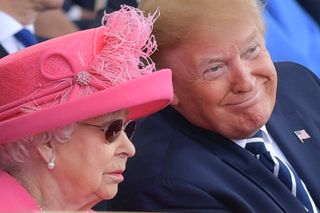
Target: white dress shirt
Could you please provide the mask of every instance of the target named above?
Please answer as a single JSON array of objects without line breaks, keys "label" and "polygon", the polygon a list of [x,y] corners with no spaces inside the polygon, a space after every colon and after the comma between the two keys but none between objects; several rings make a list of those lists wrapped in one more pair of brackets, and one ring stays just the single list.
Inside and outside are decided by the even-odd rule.
[{"label": "white dress shirt", "polygon": [[0,11],[0,27],[1,25],[0,32],[0,43],[6,51],[10,54],[15,52],[21,49],[25,48],[23,44],[17,40],[14,36],[14,34],[21,30],[22,28],[26,28],[32,32],[34,32],[34,27],[35,26],[31,25],[24,26],[21,24],[15,19],[6,13],[2,11]]},{"label": "white dress shirt", "polygon": [[[280,149],[276,142],[274,141],[272,137],[268,132],[265,125],[262,128],[261,126],[262,135],[266,148],[271,154],[272,155],[277,157],[281,160],[285,162],[290,165],[290,164],[287,159],[283,153]],[[247,142],[247,139],[243,139],[235,140],[237,139],[232,139],[235,143],[244,148]]]}]

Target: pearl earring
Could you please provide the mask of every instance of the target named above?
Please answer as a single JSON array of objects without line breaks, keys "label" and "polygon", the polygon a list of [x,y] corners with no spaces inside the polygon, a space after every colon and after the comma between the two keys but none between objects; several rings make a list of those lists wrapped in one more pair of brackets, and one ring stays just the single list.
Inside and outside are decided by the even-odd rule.
[{"label": "pearl earring", "polygon": [[47,164],[48,169],[52,170],[53,169],[55,168],[55,153],[53,149],[52,154],[52,155],[50,159]]},{"label": "pearl earring", "polygon": [[48,169],[52,170],[55,166],[55,162],[50,160],[47,165],[48,167]]}]

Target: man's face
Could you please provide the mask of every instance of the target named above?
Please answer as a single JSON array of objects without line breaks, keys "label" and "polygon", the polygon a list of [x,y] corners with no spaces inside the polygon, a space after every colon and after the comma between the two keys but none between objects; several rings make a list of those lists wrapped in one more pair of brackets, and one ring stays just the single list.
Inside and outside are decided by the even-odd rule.
[{"label": "man's face", "polygon": [[226,137],[235,139],[248,137],[268,121],[274,106],[275,102],[277,78],[275,68],[265,47],[263,34],[257,29],[254,19],[249,17],[240,21],[230,21],[226,20],[222,22],[211,24],[215,27],[210,27],[210,24],[197,27],[188,40],[174,50],[166,52],[165,56],[162,60],[168,66],[173,69],[174,87],[175,93],[178,99],[178,104],[173,106],[191,122],[196,125],[224,135]]}]

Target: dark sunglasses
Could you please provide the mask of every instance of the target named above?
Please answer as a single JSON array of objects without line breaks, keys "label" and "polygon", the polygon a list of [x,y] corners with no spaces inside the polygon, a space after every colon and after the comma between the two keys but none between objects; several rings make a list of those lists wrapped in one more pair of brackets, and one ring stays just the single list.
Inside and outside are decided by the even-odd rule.
[{"label": "dark sunglasses", "polygon": [[135,125],[135,121],[129,121],[125,123],[120,119],[116,119],[118,120],[115,120],[110,123],[105,127],[100,126],[86,123],[81,123],[81,124],[90,126],[95,127],[101,129],[104,133],[105,139],[107,144],[109,144],[117,140],[122,130],[124,130],[128,137],[130,141],[131,140],[133,136],[136,124]]}]

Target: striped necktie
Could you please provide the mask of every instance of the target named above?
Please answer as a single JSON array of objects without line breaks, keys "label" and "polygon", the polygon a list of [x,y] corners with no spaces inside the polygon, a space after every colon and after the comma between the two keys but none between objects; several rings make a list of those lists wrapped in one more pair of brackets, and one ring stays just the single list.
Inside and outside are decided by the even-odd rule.
[{"label": "striped necktie", "polygon": [[249,151],[269,170],[279,179],[282,181],[282,182],[291,192],[303,205],[308,212],[318,212],[312,199],[308,192],[304,183],[290,166],[276,157],[271,155],[269,151],[266,150],[262,136],[262,132],[260,129],[255,135],[248,139],[245,148]]},{"label": "striped necktie", "polygon": [[17,39],[18,40],[26,47],[28,47],[37,43],[37,40],[35,36],[30,30],[24,28],[22,29],[15,34],[14,35]]}]

